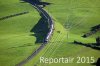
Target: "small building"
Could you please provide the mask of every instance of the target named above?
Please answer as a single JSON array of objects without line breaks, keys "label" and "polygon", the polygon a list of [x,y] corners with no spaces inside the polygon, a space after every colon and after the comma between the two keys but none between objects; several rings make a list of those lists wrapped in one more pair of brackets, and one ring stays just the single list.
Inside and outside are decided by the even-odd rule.
[{"label": "small building", "polygon": [[97,45],[100,45],[100,37],[97,37],[96,40]]}]

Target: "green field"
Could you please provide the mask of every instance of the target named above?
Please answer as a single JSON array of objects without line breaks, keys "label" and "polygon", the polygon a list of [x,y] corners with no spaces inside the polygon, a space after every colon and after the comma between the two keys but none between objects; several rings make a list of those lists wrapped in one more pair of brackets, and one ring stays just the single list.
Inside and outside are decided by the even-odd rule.
[{"label": "green field", "polygon": [[[96,50],[89,47],[87,47],[80,45],[76,45],[72,43],[75,40],[85,43],[94,43],[96,42],[95,39],[97,36],[100,36],[100,31],[93,35],[87,38],[82,38],[81,36],[85,33],[87,33],[90,29],[92,27],[96,25],[100,24],[100,0],[42,0],[46,2],[52,3],[52,4],[45,7],[45,8],[52,17],[53,17],[55,28],[53,35],[51,38],[51,39],[48,44],[36,57],[25,64],[24,66],[31,66],[35,65],[40,66],[96,66],[89,63],[81,63],[79,64],[75,63],[76,61],[73,63],[69,63],[65,64],[61,63],[55,64],[44,64],[39,62],[39,59],[41,56],[46,57],[58,57],[56,58],[65,57],[75,57],[80,56],[80,57],[84,56],[87,57],[91,57],[91,56],[95,57],[95,63],[100,56],[100,50]],[[30,13],[9,18],[4,20],[0,20],[0,66],[14,66],[20,62],[25,59],[30,55],[31,55],[34,50],[40,46],[40,44],[35,44],[36,38],[37,37],[30,35],[35,33],[30,30],[37,24],[41,17],[40,16],[38,13],[30,4],[26,3],[20,3],[20,1],[18,0],[3,0],[1,1],[0,2],[0,17],[8,16],[9,15],[18,13],[22,12],[27,11]],[[69,28],[70,26],[70,30]]]},{"label": "green field", "polygon": [[20,62],[26,58],[38,47],[39,47],[39,44],[35,44],[36,38],[30,34],[35,34],[32,32],[30,32],[33,27],[37,24],[39,19],[40,19],[40,17],[38,13],[33,7],[26,3],[20,3],[20,1],[18,0],[1,0],[0,3],[0,17],[8,16],[12,14],[16,14],[21,12],[28,11],[29,13],[13,17],[3,20],[0,20],[0,66],[16,66],[14,65]]}]

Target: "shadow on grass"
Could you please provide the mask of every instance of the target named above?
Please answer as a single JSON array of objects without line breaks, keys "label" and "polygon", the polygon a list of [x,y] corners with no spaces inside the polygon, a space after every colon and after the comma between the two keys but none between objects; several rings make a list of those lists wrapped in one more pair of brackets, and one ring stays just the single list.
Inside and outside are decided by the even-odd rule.
[{"label": "shadow on grass", "polygon": [[45,2],[41,2],[41,0],[20,0],[24,2],[23,3],[27,2],[31,4],[43,5],[50,5],[52,3]]},{"label": "shadow on grass", "polygon": [[[42,13],[38,11],[38,8],[37,10],[39,13],[41,17],[41,18],[38,22],[30,31],[30,32],[34,32],[35,33],[30,35],[33,36],[37,37],[36,38],[36,42],[34,43],[43,43],[43,42],[46,37],[49,30],[48,26],[48,22],[44,15],[43,13],[42,15]],[[27,2],[33,5],[35,4],[40,5],[46,6],[44,5],[49,5],[50,3],[45,2],[41,2],[41,0],[23,0],[21,1]]]},{"label": "shadow on grass", "polygon": [[100,47],[95,43],[91,43],[85,44],[81,42],[76,41],[72,42],[77,45],[80,45],[91,48],[96,50],[100,50]]},{"label": "shadow on grass", "polygon": [[45,18],[41,17],[41,18],[36,25],[32,28],[30,32],[34,32],[36,34],[31,34],[31,36],[35,36],[36,38],[36,42],[34,43],[43,43],[44,40],[47,35],[48,31],[49,31],[48,24],[47,20]]},{"label": "shadow on grass", "polygon": [[24,12],[13,14],[6,16],[0,18],[0,20],[4,20],[9,18],[18,16],[23,15],[28,13],[30,13],[26,11]]}]

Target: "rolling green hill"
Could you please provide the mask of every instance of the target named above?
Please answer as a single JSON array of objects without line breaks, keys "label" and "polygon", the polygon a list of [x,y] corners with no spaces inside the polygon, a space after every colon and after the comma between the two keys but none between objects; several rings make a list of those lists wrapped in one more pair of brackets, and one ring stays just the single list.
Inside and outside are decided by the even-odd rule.
[{"label": "rolling green hill", "polygon": [[52,3],[52,4],[45,7],[45,8],[48,12],[53,18],[55,23],[55,28],[54,33],[51,39],[51,40],[44,50],[39,53],[38,56],[25,65],[26,66],[30,66],[34,65],[41,66],[94,66],[90,63],[83,63],[77,64],[75,59],[74,63],[69,63],[65,64],[61,63],[56,64],[58,63],[49,64],[40,63],[39,59],[41,56],[49,58],[51,57],[55,58],[68,57],[79,57],[77,56],[84,57],[82,56],[88,57],[92,57],[92,55],[95,59],[95,63],[97,60],[100,56],[99,57],[100,53],[99,50],[93,49],[93,48],[80,45],[73,44],[72,42],[75,40],[85,43],[94,43],[96,42],[95,39],[97,36],[100,36],[100,31],[93,35],[87,38],[83,38],[81,37],[83,34],[88,32],[91,28],[92,27],[96,25],[100,24],[100,18],[99,20],[100,16],[99,14],[100,8],[100,4],[99,6],[100,1],[98,0],[68,0],[42,0],[46,2]]},{"label": "rolling green hill", "polygon": [[40,17],[37,11],[30,5],[26,3],[20,3],[20,1],[18,0],[1,0],[0,3],[0,18],[3,17],[11,15],[16,14],[27,11],[30,13],[25,14],[12,17],[8,18],[9,19],[0,20],[0,66],[15,66],[15,64],[17,64],[26,58],[30,55],[31,55],[34,50],[39,47],[39,44],[35,44],[36,38],[37,37],[31,35],[35,33],[33,32],[31,32],[31,30],[38,22],[40,18]]},{"label": "rolling green hill", "polygon": [[[81,36],[85,33],[86,33],[94,26],[100,24],[100,4],[100,0],[43,0],[43,1],[51,3],[53,3],[45,7],[46,11],[53,17],[55,28],[54,32],[49,42],[43,50],[34,58],[25,64],[24,66],[34,66],[32,65],[41,66],[95,66],[89,63],[83,63],[77,64],[75,59],[74,63],[69,63],[65,64],[61,63],[55,64],[44,64],[39,62],[39,59],[41,56],[46,57],[60,58],[61,57],[76,57],[78,56],[83,57],[81,56],[90,57],[95,57],[95,63],[100,56],[100,50],[92,49],[94,48],[74,44],[73,41],[76,40],[80,42],[87,43],[94,43],[96,42],[95,39],[97,36],[100,36],[100,31],[93,35],[87,38],[82,38]],[[29,13],[13,17],[4,20],[0,20],[0,66],[13,66],[28,57],[34,50],[40,46],[40,44],[35,44],[36,38],[37,37],[33,36],[34,32],[31,32],[32,28],[37,24],[40,19],[40,17],[38,13],[30,4],[26,3],[22,3],[18,0],[3,0],[1,1],[0,2],[0,17],[8,16],[12,14],[20,13],[21,12],[28,11]]]}]

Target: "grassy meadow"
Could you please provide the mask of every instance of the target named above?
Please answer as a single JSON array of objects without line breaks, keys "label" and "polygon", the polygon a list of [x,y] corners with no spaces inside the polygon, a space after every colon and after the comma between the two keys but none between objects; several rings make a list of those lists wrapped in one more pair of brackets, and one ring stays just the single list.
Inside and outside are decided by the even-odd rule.
[{"label": "grassy meadow", "polygon": [[33,32],[31,32],[31,30],[38,22],[40,18],[39,14],[38,13],[30,4],[26,3],[20,3],[20,1],[18,0],[0,0],[0,17],[3,17],[8,16],[14,14],[20,13],[23,12],[28,11],[29,13],[17,16],[12,17],[7,19],[1,20],[0,21],[0,66],[14,66],[20,62],[25,59],[30,55],[31,55],[34,50],[40,46],[40,44],[35,44],[36,38],[37,37],[31,35],[35,33]]},{"label": "grassy meadow", "polygon": [[[75,40],[85,43],[94,43],[96,42],[95,39],[97,36],[100,36],[100,31],[93,35],[87,38],[82,38],[81,36],[85,33],[89,32],[89,31],[93,25],[94,26],[100,24],[100,14],[99,16],[100,12],[100,3],[99,5],[100,1],[98,0],[58,0],[60,1],[56,0],[42,0],[46,2],[52,3],[52,4],[45,7],[45,8],[48,12],[53,18],[55,24],[55,28],[54,33],[50,41],[44,50],[43,50],[33,59],[28,63],[24,66],[30,66],[34,65],[39,66],[96,66],[89,63],[83,63],[77,64],[76,62],[77,60],[74,61],[74,63],[69,63],[65,64],[61,63],[56,64],[58,63],[48,64],[40,63],[39,59],[41,56],[49,58],[51,57],[55,58],[68,57],[73,57],[75,58],[79,56],[81,57],[85,56],[86,57],[94,57],[96,63],[97,60],[100,56],[100,51],[98,50],[93,49],[89,47],[87,47],[80,45],[76,45],[72,43]],[[60,31],[60,33],[57,32]]]},{"label": "grassy meadow", "polygon": [[[46,6],[45,9],[52,17],[54,21],[55,29],[53,34],[49,42],[43,50],[33,59],[26,63],[24,66],[35,66],[33,65],[40,66],[96,66],[89,63],[81,63],[79,64],[75,63],[76,61],[73,63],[61,64],[63,63],[53,64],[44,64],[39,62],[39,59],[41,56],[46,57],[60,58],[61,57],[76,57],[78,56],[83,57],[81,56],[89,57],[93,56],[95,59],[95,63],[100,56],[100,50],[96,50],[92,48],[83,46],[81,45],[76,45],[72,43],[75,40],[85,43],[94,43],[96,42],[95,39],[97,36],[100,36],[100,31],[93,35],[87,38],[82,38],[81,36],[85,33],[86,33],[94,26],[100,24],[100,0],[42,0],[46,2],[53,3],[51,4]],[[36,38],[37,37],[30,35],[35,33],[30,31],[38,22],[41,17],[40,17],[38,13],[30,4],[26,3],[20,3],[20,1],[18,0],[1,0],[0,3],[0,17],[2,17],[13,14],[19,13],[24,11],[28,11],[30,13],[9,18],[4,20],[0,20],[0,66],[14,66],[29,56],[34,50],[40,46],[40,44],[35,44]]]}]

